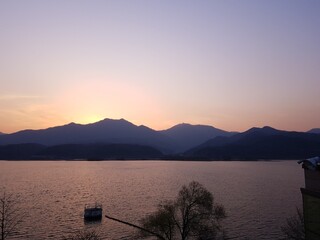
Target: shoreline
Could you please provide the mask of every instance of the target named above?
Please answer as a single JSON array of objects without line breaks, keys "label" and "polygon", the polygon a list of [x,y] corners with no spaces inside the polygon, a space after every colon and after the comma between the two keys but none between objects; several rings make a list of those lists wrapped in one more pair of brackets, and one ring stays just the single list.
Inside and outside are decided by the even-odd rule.
[{"label": "shoreline", "polygon": [[290,161],[297,161],[302,159],[264,159],[244,160],[238,159],[226,160],[194,159],[102,159],[97,160],[79,159],[0,159],[0,162],[62,162],[60,161],[69,162],[85,162],[83,161],[92,162],[106,162],[110,161],[115,162],[119,162],[124,161],[122,162],[133,161],[146,161],[150,162],[153,161],[174,162],[269,162]]}]

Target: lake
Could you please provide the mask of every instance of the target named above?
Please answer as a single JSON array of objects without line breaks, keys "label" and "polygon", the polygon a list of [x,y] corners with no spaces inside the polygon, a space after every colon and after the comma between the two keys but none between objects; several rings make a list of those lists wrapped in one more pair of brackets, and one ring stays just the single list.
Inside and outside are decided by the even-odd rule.
[{"label": "lake", "polygon": [[96,229],[104,239],[134,239],[135,229],[107,219],[102,219],[101,223],[91,224],[85,224],[83,218],[83,208],[86,203],[99,202],[103,204],[104,213],[114,217],[138,224],[140,218],[153,211],[162,200],[174,199],[181,186],[193,180],[200,182],[214,194],[215,200],[225,206],[228,217],[223,223],[230,237],[243,240],[263,239],[278,239],[282,236],[280,226],[285,224],[286,218],[294,215],[297,207],[302,207],[302,200],[300,189],[304,184],[303,169],[294,161],[265,161],[243,162],[238,161],[200,162],[165,161],[22,161],[0,161],[0,190],[5,188],[7,192],[18,194],[20,198],[19,204],[26,214],[15,235],[12,239],[60,239],[82,229]]}]

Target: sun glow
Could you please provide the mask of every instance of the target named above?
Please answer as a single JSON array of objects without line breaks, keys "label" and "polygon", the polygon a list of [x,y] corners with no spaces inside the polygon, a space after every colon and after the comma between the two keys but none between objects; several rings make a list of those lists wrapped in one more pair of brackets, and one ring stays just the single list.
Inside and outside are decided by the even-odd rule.
[{"label": "sun glow", "polygon": [[104,119],[104,117],[97,115],[87,115],[89,116],[84,116],[80,118],[77,121],[79,122],[77,123],[86,124],[94,123],[100,121]]},{"label": "sun glow", "polygon": [[230,131],[244,131],[254,126],[268,125],[279,129],[305,131],[319,127],[320,120],[319,81],[320,70],[318,65],[320,53],[319,42],[320,2],[288,1],[249,1],[239,4],[231,4],[227,1],[208,1],[197,4],[169,4],[165,1],[136,1],[127,4],[112,1],[95,1],[94,5],[85,1],[73,1],[44,2],[40,5],[33,0],[20,7],[13,1],[1,1],[0,21],[5,22],[0,33],[0,132],[10,133],[26,129],[40,129],[67,124],[71,122],[86,124],[96,122],[106,118],[119,119],[123,118],[137,125],[142,124],[154,129],[161,130],[183,122],[194,124],[206,124]]}]

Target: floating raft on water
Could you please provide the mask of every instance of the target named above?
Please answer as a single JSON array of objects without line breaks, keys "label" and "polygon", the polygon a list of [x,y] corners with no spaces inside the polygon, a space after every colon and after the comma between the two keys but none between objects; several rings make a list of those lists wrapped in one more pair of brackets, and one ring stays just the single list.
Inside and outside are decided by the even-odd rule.
[{"label": "floating raft on water", "polygon": [[89,221],[92,220],[101,220],[102,218],[102,204],[96,203],[94,204],[86,204],[84,210],[84,219]]}]

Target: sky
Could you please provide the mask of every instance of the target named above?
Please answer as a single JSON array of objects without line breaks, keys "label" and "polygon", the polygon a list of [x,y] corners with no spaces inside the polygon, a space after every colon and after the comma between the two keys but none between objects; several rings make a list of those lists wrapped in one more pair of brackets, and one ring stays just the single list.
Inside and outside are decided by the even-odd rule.
[{"label": "sky", "polygon": [[252,127],[272,126],[278,129],[304,131],[320,126],[320,0],[303,1],[289,0],[203,0],[197,1],[141,0],[93,0],[87,1],[67,0],[1,0],[0,5],[0,132],[10,133],[24,129],[40,129],[75,122],[85,124],[108,118],[116,119],[123,118],[138,125],[142,124],[157,130],[165,129],[179,123],[204,124],[230,131],[243,131]]}]

